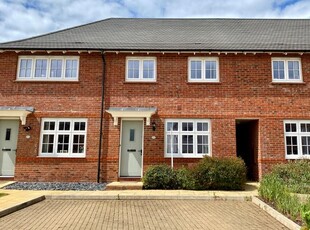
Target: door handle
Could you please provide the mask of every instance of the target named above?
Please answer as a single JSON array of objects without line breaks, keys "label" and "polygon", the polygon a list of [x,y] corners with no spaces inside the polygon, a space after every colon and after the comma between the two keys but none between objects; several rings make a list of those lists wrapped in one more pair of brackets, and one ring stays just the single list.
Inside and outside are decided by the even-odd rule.
[{"label": "door handle", "polygon": [[2,151],[11,151],[11,149],[7,148],[3,148]]},{"label": "door handle", "polygon": [[127,149],[127,152],[136,152],[136,149]]}]

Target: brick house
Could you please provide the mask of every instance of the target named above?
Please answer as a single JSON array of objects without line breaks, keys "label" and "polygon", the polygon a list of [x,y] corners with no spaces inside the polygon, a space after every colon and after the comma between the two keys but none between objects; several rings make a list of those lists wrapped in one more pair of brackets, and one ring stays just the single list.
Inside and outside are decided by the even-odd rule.
[{"label": "brick house", "polygon": [[0,80],[1,84],[0,113],[0,177],[13,177],[20,181],[114,181],[123,178],[141,178],[148,165],[173,162],[174,168],[183,165],[190,166],[204,156],[237,156],[243,158],[247,166],[249,179],[257,180],[276,163],[285,162],[290,159],[310,158],[310,30],[310,20],[216,19],[108,19],[101,21],[24,40],[0,44]]}]

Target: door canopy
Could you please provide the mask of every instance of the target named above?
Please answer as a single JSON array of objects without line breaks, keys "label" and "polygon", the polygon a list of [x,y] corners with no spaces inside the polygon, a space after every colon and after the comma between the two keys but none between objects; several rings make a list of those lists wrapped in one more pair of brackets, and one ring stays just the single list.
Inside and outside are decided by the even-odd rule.
[{"label": "door canopy", "polygon": [[33,107],[29,107],[11,106],[0,106],[0,118],[3,119],[7,119],[18,118],[21,120],[21,124],[24,125],[26,124],[26,119],[27,115],[34,112],[34,108]]},{"label": "door canopy", "polygon": [[146,118],[146,125],[150,125],[150,117],[154,114],[155,114],[157,109],[155,108],[135,107],[111,107],[105,112],[107,112],[112,115],[112,116],[114,120],[114,125],[118,125],[118,118]]}]

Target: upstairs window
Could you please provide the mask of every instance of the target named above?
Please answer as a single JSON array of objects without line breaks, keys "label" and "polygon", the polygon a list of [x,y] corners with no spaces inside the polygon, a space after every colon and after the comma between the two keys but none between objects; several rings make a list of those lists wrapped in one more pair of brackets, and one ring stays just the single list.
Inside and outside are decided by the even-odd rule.
[{"label": "upstairs window", "polygon": [[126,81],[131,82],[137,81],[138,82],[155,82],[156,80],[156,58],[152,57],[127,57],[126,66]]},{"label": "upstairs window", "polygon": [[209,58],[196,58],[191,57],[193,58],[189,58],[188,69],[188,81],[191,82],[219,82],[219,69],[218,58],[213,58],[215,57]]},{"label": "upstairs window", "polygon": [[286,148],[286,159],[297,159],[310,158],[310,121],[292,121],[286,120],[288,121],[284,121],[285,146]]},{"label": "upstairs window", "polygon": [[294,82],[302,82],[301,63],[300,59],[296,58],[273,58],[272,61],[272,74],[273,82],[289,82],[287,83]]},{"label": "upstairs window", "polygon": [[29,81],[33,80],[34,81],[78,81],[79,61],[79,57],[65,56],[61,57],[57,56],[20,56],[18,66],[17,80]]}]

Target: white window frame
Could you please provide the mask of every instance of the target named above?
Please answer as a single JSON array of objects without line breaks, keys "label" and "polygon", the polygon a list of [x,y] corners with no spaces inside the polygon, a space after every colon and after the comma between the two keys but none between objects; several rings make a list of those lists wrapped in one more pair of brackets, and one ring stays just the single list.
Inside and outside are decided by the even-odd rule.
[{"label": "white window frame", "polygon": [[[217,57],[189,57],[188,60],[188,82],[219,82],[219,58]],[[202,64],[202,70],[201,68],[202,73],[201,74],[202,78],[200,79],[195,79],[191,78],[191,61],[200,61]],[[216,78],[214,79],[207,79],[205,73],[205,65],[206,61],[215,61],[216,63]]]},{"label": "white window frame", "polygon": [[[280,58],[276,57],[271,59],[272,75],[272,82],[279,83],[299,83],[303,82],[302,71],[301,59],[299,58]],[[289,61],[297,61],[299,64],[299,79],[289,79],[288,62]],[[274,76],[273,62],[275,61],[283,61],[284,63],[284,79],[275,79]]]},{"label": "white window frame", "polygon": [[[39,157],[54,157],[75,158],[85,158],[87,146],[86,147],[87,141],[87,132],[88,120],[86,119],[79,118],[75,119],[61,118],[43,118],[41,121],[40,145],[39,152]],[[69,135],[69,149],[68,153],[57,153],[57,140],[58,135],[64,135],[62,134]],[[44,134],[49,134],[54,135],[53,149],[53,153],[42,153],[42,149],[43,135],[46,135]],[[73,143],[73,136],[78,134],[83,135],[84,135],[84,149],[83,153],[72,153]],[[74,129],[74,122],[85,122],[85,130],[79,131],[72,130]],[[70,122],[70,130],[58,130],[59,126],[59,122]],[[55,122],[55,130],[44,130],[44,122]]]},{"label": "white window frame", "polygon": [[[310,124],[310,120],[284,120],[284,133],[285,151],[285,158],[288,159],[310,159],[310,155],[303,155],[302,152],[302,137],[309,136],[310,136],[310,132],[301,132],[300,124]],[[296,155],[293,154],[289,155],[287,153],[287,144],[286,137],[290,137],[288,136],[296,136],[297,138],[297,144],[298,154]],[[286,124],[289,124],[287,123],[293,124],[291,123],[296,124],[296,132],[286,132]]]},{"label": "white window frame", "polygon": [[[172,157],[181,158],[201,158],[207,155],[207,156],[211,156],[212,154],[211,132],[211,120],[209,119],[166,119],[165,122],[165,128],[164,132],[165,138],[164,137],[165,158],[170,158],[172,154],[167,152],[168,139],[168,135],[172,134],[173,135],[178,135],[178,153],[174,153]],[[182,153],[182,135],[186,134],[193,135],[193,153],[188,153],[186,154]],[[207,135],[208,137],[208,148],[209,152],[206,154],[198,154],[197,147],[197,142],[198,144],[197,137],[199,135]],[[182,131],[182,122],[192,122],[193,124],[193,131]],[[197,123],[198,123],[201,122],[208,123],[208,131],[197,131]],[[174,122],[178,123],[178,131],[167,131],[168,122]]]},{"label": "white window frame", "polygon": [[[126,82],[156,82],[157,76],[157,58],[155,57],[126,57]],[[154,61],[154,78],[143,78],[143,61]],[[128,63],[130,60],[135,61],[139,61],[139,78],[129,78],[128,73],[129,64]]]},{"label": "white window frame", "polygon": [[[16,80],[19,81],[70,81],[70,82],[79,80],[79,56],[19,56],[18,61],[17,73]],[[35,77],[35,70],[36,60],[38,60],[39,59],[43,59],[47,60],[47,68],[46,77]],[[66,68],[66,61],[69,60],[76,60],[77,62],[77,76],[74,78],[68,78],[65,76]],[[62,73],[60,78],[50,76],[51,65],[51,61],[57,59],[62,60]],[[31,72],[30,77],[20,77],[21,60],[26,60],[24,59],[31,60],[32,60]]]}]

